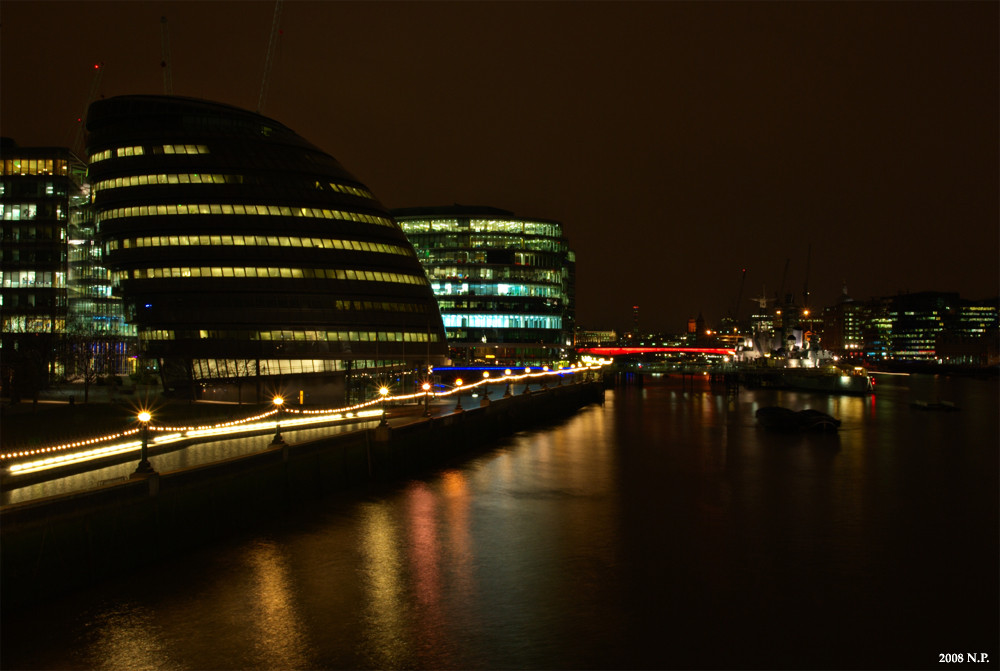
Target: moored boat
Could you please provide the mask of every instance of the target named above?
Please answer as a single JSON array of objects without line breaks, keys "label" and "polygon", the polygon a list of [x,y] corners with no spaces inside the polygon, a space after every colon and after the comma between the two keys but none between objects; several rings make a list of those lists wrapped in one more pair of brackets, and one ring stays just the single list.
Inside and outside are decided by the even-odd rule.
[{"label": "moored boat", "polygon": [[823,412],[813,409],[807,409],[800,411],[795,411],[779,406],[769,406],[758,409],[755,414],[758,421],[764,428],[776,430],[791,431],[838,431],[841,421]]}]

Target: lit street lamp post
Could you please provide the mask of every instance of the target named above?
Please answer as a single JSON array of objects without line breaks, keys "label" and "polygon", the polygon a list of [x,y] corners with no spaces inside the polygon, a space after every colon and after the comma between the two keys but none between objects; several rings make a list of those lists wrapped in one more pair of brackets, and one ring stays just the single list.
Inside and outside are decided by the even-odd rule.
[{"label": "lit street lamp post", "polygon": [[149,423],[152,417],[148,411],[142,411],[136,416],[142,425],[142,435],[140,457],[140,461],[136,469],[132,477],[155,474],[155,471],[148,460],[148,439]]},{"label": "lit street lamp post", "polygon": [[507,380],[504,396],[504,398],[508,398],[512,395],[511,388],[511,384],[510,380],[511,370],[507,368],[504,373],[505,377]]},{"label": "lit street lamp post", "polygon": [[276,408],[276,431],[273,439],[270,445],[284,445],[285,443],[280,430],[280,420],[284,399],[280,396],[275,396],[273,399],[273,403]]},{"label": "lit street lamp post", "polygon": [[[480,402],[480,406],[485,406],[490,404],[489,391],[489,384],[483,384],[483,398]],[[483,379],[487,381],[490,377],[489,371],[483,371]]]},{"label": "lit street lamp post", "polygon": [[381,398],[381,407],[382,413],[381,415],[380,426],[386,426],[388,425],[386,413],[386,398],[389,392],[388,388],[384,386],[379,388],[378,392]]},{"label": "lit street lamp post", "polygon": [[458,411],[463,411],[461,403],[461,388],[463,384],[463,380],[461,378],[457,378],[454,383],[457,390],[457,394],[458,398],[457,403],[455,410]]},{"label": "lit street lamp post", "polygon": [[432,386],[427,382],[422,383],[422,389],[424,392],[424,408],[423,417],[430,417],[431,415],[429,408],[429,392]]}]

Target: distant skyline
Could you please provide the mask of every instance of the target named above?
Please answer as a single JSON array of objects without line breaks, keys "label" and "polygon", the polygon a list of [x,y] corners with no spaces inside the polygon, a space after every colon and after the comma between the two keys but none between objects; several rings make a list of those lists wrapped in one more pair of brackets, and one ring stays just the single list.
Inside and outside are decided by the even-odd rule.
[{"label": "distant skyline", "polygon": [[[801,294],[807,283],[814,308],[835,303],[844,284],[856,300],[908,291],[950,291],[978,300],[1000,294],[1000,62],[998,2],[789,3],[315,2],[285,0],[264,112],[337,158],[390,208],[461,204],[491,206],[561,222],[577,257],[577,322],[584,327],[629,329],[638,303],[642,330],[681,331],[700,312],[711,326],[734,309],[745,267],[749,269],[738,310],[745,317],[762,291]],[[164,93],[160,17],[167,16],[173,92],[256,110],[274,9],[274,2],[5,2],[0,10],[0,132],[22,145],[71,145],[95,80],[93,63],[106,64],[95,96]]]}]

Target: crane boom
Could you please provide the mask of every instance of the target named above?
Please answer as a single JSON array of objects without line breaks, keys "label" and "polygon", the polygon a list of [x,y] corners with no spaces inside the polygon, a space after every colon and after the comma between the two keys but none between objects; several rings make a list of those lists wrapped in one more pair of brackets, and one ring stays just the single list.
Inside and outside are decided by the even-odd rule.
[{"label": "crane boom", "polygon": [[737,299],[735,307],[735,312],[733,316],[734,321],[739,322],[739,318],[740,306],[742,298],[747,270],[748,269],[744,268],[742,270],[740,285]]},{"label": "crane boom", "polygon": [[88,108],[95,98],[103,76],[104,66],[104,62],[93,65],[95,71],[90,92],[81,114],[77,119],[78,125],[74,141],[71,148],[78,156],[82,155],[84,147],[82,146],[83,142],[84,121]]},{"label": "crane boom", "polygon": [[276,47],[277,39],[279,32],[278,27],[280,22],[281,6],[282,0],[276,0],[270,37],[266,54],[263,75],[256,113],[262,113],[266,97],[269,80],[270,71]]},{"label": "crane boom", "polygon": [[172,81],[171,62],[169,44],[168,24],[166,16],[161,16],[161,67],[163,70],[164,95],[172,95]]}]

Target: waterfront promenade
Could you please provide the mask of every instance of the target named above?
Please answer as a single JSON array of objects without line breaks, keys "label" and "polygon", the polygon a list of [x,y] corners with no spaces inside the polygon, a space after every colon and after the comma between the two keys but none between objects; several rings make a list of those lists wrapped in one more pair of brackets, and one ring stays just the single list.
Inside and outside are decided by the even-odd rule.
[{"label": "waterfront promenade", "polygon": [[[502,383],[491,389],[489,402],[481,393],[463,392],[462,409],[457,391],[441,392],[427,410],[415,404],[395,408],[383,424],[379,405],[366,411],[354,410],[348,423],[280,431],[283,441],[274,442],[275,422],[247,435],[214,439],[167,452],[149,451],[154,473],[136,476],[134,448],[129,459],[26,486],[10,488],[12,465],[5,466],[4,505],[0,506],[4,602],[38,600],[62,587],[77,586],[117,571],[127,570],[252,526],[264,519],[350,487],[370,482],[387,482],[491,445],[498,437],[573,413],[578,407],[603,400],[603,382],[583,374],[525,391],[530,380],[519,380],[510,396]],[[331,415],[324,415],[323,424],[334,421]]]}]

